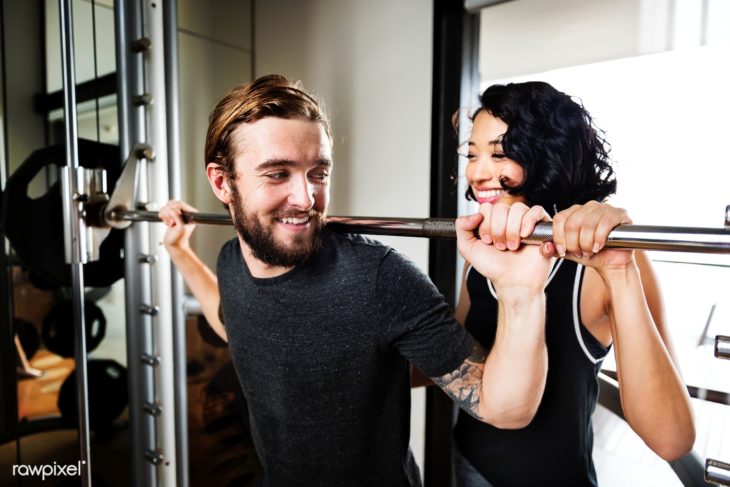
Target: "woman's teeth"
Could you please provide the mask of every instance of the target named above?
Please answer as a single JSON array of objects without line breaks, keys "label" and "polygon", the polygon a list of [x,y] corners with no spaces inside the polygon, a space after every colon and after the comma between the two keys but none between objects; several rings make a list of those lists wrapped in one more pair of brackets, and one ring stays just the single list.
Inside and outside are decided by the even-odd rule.
[{"label": "woman's teeth", "polygon": [[504,193],[504,189],[490,189],[492,190],[487,190],[477,191],[477,197],[481,199],[490,199],[495,197],[500,196]]}]

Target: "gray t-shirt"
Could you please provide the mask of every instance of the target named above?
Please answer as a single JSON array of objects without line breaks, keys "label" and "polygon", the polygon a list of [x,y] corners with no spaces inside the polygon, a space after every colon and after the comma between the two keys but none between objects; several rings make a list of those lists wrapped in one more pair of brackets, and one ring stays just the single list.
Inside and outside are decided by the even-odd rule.
[{"label": "gray t-shirt", "polygon": [[237,238],[226,243],[219,254],[217,271],[221,296],[221,309],[233,362],[248,403],[253,439],[264,470],[262,484],[274,486],[420,486],[418,471],[409,450],[410,392],[410,362],[434,378],[456,369],[470,353],[476,343],[453,318],[453,313],[433,284],[407,259],[387,246],[360,236],[341,235],[325,230],[323,248],[304,264],[279,277],[264,279],[252,277],[243,259]]}]

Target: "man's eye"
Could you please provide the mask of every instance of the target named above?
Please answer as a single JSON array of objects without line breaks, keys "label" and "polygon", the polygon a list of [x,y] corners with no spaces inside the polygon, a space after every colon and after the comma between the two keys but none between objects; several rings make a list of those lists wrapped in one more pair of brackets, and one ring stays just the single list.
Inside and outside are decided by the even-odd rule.
[{"label": "man's eye", "polygon": [[288,173],[284,172],[275,172],[271,173],[267,173],[265,176],[270,179],[275,180],[281,180],[285,179],[288,175]]},{"label": "man's eye", "polygon": [[311,175],[312,178],[319,181],[324,181],[328,179],[329,177],[329,173],[325,172],[321,172],[323,173],[315,173]]}]

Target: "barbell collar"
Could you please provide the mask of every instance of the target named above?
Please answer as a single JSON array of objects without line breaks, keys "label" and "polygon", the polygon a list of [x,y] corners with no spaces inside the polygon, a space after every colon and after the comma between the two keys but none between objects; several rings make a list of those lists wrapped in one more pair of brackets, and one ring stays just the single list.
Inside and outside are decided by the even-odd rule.
[{"label": "barbell collar", "polygon": [[730,336],[720,335],[715,336],[715,344],[714,353],[715,357],[725,359],[730,359]]}]

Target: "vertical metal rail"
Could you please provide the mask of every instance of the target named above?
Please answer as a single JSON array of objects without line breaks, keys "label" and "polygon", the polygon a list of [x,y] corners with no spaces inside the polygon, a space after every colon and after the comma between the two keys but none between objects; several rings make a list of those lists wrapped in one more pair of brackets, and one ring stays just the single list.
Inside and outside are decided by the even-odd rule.
[{"label": "vertical metal rail", "polygon": [[[154,309],[152,334],[154,339],[154,349],[158,362],[155,368],[155,400],[157,443],[154,459],[157,463],[158,481],[161,486],[176,486],[177,461],[176,456],[177,441],[175,435],[176,426],[174,358],[175,354],[173,343],[172,267],[168,254],[160,251],[159,243],[163,240],[165,229],[163,225],[147,225],[149,229],[149,254],[153,256],[154,264],[150,266],[151,300],[147,304]],[[145,76],[150,103],[146,105],[148,143],[156,153],[155,161],[147,165],[148,187],[148,203],[155,209],[169,199],[167,117],[163,15],[163,4],[158,1],[144,1],[144,27],[152,47],[145,54]]]},{"label": "vertical metal rail", "polygon": [[[134,131],[132,127],[130,113],[131,106],[130,102],[129,65],[131,53],[129,46],[127,18],[127,4],[125,0],[117,0],[114,5],[115,50],[116,62],[117,106],[120,161],[121,166],[131,149],[130,140]],[[125,309],[127,363],[129,380],[128,391],[129,400],[130,442],[130,451],[131,481],[132,485],[142,485],[140,464],[141,460],[140,455],[135,454],[139,449],[141,443],[139,411],[133,405],[139,404],[138,390],[136,386],[138,378],[138,366],[134,366],[135,348],[136,339],[131,326],[132,316],[129,311],[129,304]],[[129,229],[125,234],[125,251],[130,252],[133,230]],[[130,276],[129,258],[125,258],[126,276],[125,287]],[[127,285],[125,292],[125,304],[129,302],[132,298]]]},{"label": "vertical metal rail", "polygon": [[84,229],[79,198],[79,165],[77,135],[77,118],[73,31],[73,16],[71,0],[59,0],[59,6],[64,103],[66,155],[66,165],[63,169],[62,184],[62,198],[66,261],[71,265],[73,315],[76,333],[75,346],[76,377],[79,430],[79,439],[82,485],[89,486],[91,477],[91,466],[88,397],[88,389],[86,341],[86,330],[84,316],[84,285],[83,264],[86,260],[85,241],[82,237]]},{"label": "vertical metal rail", "polygon": [[[17,375],[14,342],[12,292],[11,270],[8,259],[8,249],[4,236],[4,231],[0,228],[0,277],[0,322],[7,322],[7,329],[2,329],[0,339],[0,393],[4,399],[0,403],[0,444],[12,439],[17,439],[18,425]],[[2,81],[2,108],[0,112],[3,118],[2,123],[2,135],[3,139],[0,169],[0,189],[4,190],[7,177],[7,166],[9,162],[7,112],[7,93],[6,58],[5,54],[7,29],[5,29],[5,3],[0,1],[0,66]],[[19,464],[19,449],[16,448],[16,460]]]},{"label": "vertical metal rail", "polygon": [[[463,46],[460,103],[458,122],[458,131],[456,135],[457,146],[467,140],[471,131],[471,123],[469,116],[477,101],[480,85],[479,62],[479,42],[480,16],[478,12],[471,12],[466,14],[463,32]],[[457,176],[458,180],[456,194],[458,215],[465,215],[471,213],[469,208],[470,202],[464,197],[468,186],[465,175],[467,161],[465,157],[457,157]],[[465,262],[462,256],[457,252],[456,290],[461,289],[462,271]]]},{"label": "vertical metal rail", "polygon": [[[150,301],[149,276],[149,265],[140,262],[140,256],[144,254],[148,240],[148,234],[146,225],[136,225],[125,232],[125,305],[127,348],[127,363],[129,379],[129,402],[131,438],[130,452],[132,471],[132,486],[152,486],[157,484],[157,470],[155,465],[148,461],[147,452],[154,451],[156,442],[155,418],[144,412],[144,405],[154,399],[152,366],[142,362],[142,358],[151,347],[151,316],[141,313],[142,303]],[[119,124],[121,160],[125,160],[134,145],[146,140],[145,112],[144,107],[138,101],[145,90],[142,32],[142,17],[140,0],[115,0],[115,26],[117,69]],[[140,170],[140,187],[145,176]]]},{"label": "vertical metal rail", "polygon": [[[730,463],[717,460],[716,459],[706,458],[705,462],[704,475],[706,481],[721,485],[730,485]],[[715,338],[714,354],[716,358],[725,359],[730,359],[730,337],[721,335],[717,335]],[[730,230],[730,204],[725,208],[724,222],[724,226]]]},{"label": "vertical metal rail", "polygon": [[[451,178],[457,163],[457,150],[458,144],[451,126],[451,117],[459,107],[462,69],[463,30],[465,13],[462,3],[445,0],[433,0],[433,68],[431,146],[431,200],[430,217],[443,218],[456,218],[457,202]],[[428,388],[426,410],[426,446],[423,484],[427,487],[452,485],[452,466],[451,459],[453,403],[439,388]],[[456,268],[456,244],[452,241],[431,241],[429,247],[429,275],[453,308],[456,294],[455,284]]]},{"label": "vertical metal rail", "polygon": [[[188,459],[187,369],[186,346],[186,315],[184,307],[184,287],[181,274],[173,269],[171,273],[173,347],[175,408],[175,427],[177,469],[176,473],[178,487],[189,487]],[[165,73],[167,109],[167,139],[169,186],[169,196],[174,199],[181,199],[181,160],[180,156],[179,63],[177,9],[177,0],[164,0],[163,5],[163,27],[165,43]]]}]

